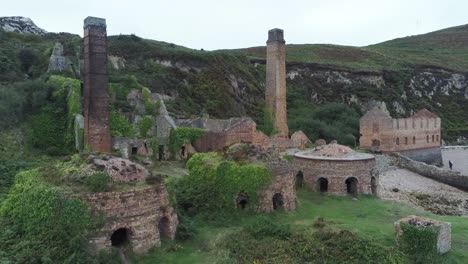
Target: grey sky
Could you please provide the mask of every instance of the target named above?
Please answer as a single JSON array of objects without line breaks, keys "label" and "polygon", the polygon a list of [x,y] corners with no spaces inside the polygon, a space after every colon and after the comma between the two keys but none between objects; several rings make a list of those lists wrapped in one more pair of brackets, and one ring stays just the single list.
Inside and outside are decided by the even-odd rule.
[{"label": "grey sky", "polygon": [[109,35],[132,33],[142,37],[174,43],[196,49],[203,48],[207,50],[250,47],[264,45],[267,37],[267,30],[276,27],[284,29],[287,43],[301,44],[306,43],[327,43],[358,46],[368,45],[399,37],[424,33],[444,28],[468,23],[468,1],[460,0],[296,0],[184,0],[132,0],[28,0],[24,1],[6,1],[1,5],[0,16],[8,16],[19,15],[29,17],[39,26],[50,32],[69,32],[82,35],[83,19],[87,16],[106,17]]}]

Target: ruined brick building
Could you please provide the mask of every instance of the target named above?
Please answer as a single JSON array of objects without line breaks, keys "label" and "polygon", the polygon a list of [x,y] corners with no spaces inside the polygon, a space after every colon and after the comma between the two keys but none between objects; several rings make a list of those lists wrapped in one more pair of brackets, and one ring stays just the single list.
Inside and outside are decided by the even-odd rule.
[{"label": "ruined brick building", "polygon": [[[169,203],[167,191],[163,183],[155,183],[141,187],[135,187],[122,191],[88,193],[80,196],[96,214],[101,214],[104,218],[104,224],[94,235],[90,242],[98,249],[109,249],[113,246],[123,246],[130,245],[135,252],[145,252],[152,247],[160,245],[162,235],[174,240],[178,219],[176,213]],[[106,24],[104,19],[92,17],[87,17],[84,21],[84,37],[83,44],[84,66],[83,72],[84,88],[84,140],[92,152],[111,152],[111,138],[109,130],[109,101],[107,67],[107,43]],[[90,164],[83,169],[85,174],[94,175],[93,173],[104,170],[110,177],[112,181],[117,183],[144,182],[150,174],[144,167],[126,159],[111,157],[98,158],[90,156],[89,160]]]},{"label": "ruined brick building", "polygon": [[341,195],[346,194],[370,194],[377,195],[378,174],[375,168],[376,161],[374,155],[356,152],[349,148],[332,142],[331,144],[318,147],[314,149],[308,149],[294,154],[293,164],[297,167],[296,182],[298,186],[304,185],[310,190],[323,193],[328,193]]},{"label": "ruined brick building", "polygon": [[360,147],[378,152],[386,153],[399,152],[403,155],[415,160],[433,164],[441,163],[441,153],[440,149],[441,141],[441,121],[439,117],[426,109],[423,109],[408,118],[392,118],[386,109],[374,107],[360,119]]},{"label": "ruined brick building", "polygon": [[[178,218],[174,209],[170,206],[168,193],[164,183],[156,183],[149,185],[142,185],[138,188],[134,187],[121,191],[87,193],[79,196],[86,202],[92,210],[103,217],[103,226],[96,231],[90,241],[97,250],[108,250],[113,247],[131,246],[134,252],[143,253],[156,246],[160,246],[162,238],[174,239],[178,222]],[[88,173],[104,170],[115,183],[143,183],[151,175],[146,168],[129,160],[115,157],[89,157],[89,164],[82,170]]]},{"label": "ruined brick building", "polygon": [[269,137],[262,132],[256,129],[256,124],[250,117],[224,119],[211,119],[207,117],[202,117],[193,119],[182,119],[176,120],[177,126],[199,128],[206,131],[202,136],[193,143],[194,150],[198,152],[223,151],[228,147],[236,143],[245,143],[258,146],[263,149],[274,148],[282,149],[293,148],[304,148],[309,141],[306,135],[301,131],[295,132],[290,138],[277,135]]}]

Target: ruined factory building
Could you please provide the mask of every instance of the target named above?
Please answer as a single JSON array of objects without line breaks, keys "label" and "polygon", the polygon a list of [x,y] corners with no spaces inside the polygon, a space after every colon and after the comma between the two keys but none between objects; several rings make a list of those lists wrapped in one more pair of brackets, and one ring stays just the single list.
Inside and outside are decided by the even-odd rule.
[{"label": "ruined factory building", "polygon": [[[96,231],[90,242],[94,245],[97,250],[109,250],[113,247],[120,247],[131,246],[134,252],[143,253],[156,246],[161,246],[161,237],[166,237],[170,239],[174,239],[176,230],[178,223],[178,218],[176,213],[169,203],[169,196],[164,183],[157,183],[150,186],[121,191],[89,193],[81,195],[80,198],[87,203],[94,212],[103,216],[104,223],[102,227]],[[112,157],[96,158],[90,158],[90,164],[83,169],[91,172],[100,168],[102,168],[111,178],[113,182],[126,183],[132,182],[133,183],[144,182],[150,175],[147,169],[138,164],[126,159]]]},{"label": "ruined factory building", "polygon": [[299,186],[305,185],[308,189],[316,192],[342,195],[349,194],[353,195],[362,194],[377,194],[377,187],[378,177],[375,167],[375,158],[373,155],[356,152],[349,148],[335,143],[321,146],[314,149],[309,149],[295,153],[293,162],[298,170],[296,174],[296,185]]},{"label": "ruined factory building", "polygon": [[398,152],[407,157],[412,159],[430,164],[437,164],[442,162],[440,147],[441,135],[441,121],[439,117],[426,109],[423,109],[408,118],[392,118],[386,109],[374,107],[360,119],[360,147],[373,151],[385,153]]}]

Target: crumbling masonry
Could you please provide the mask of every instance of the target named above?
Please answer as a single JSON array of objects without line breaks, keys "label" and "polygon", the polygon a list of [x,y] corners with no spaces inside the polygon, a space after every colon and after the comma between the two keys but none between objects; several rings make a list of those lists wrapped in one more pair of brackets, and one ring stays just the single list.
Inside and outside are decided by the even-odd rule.
[{"label": "crumbling masonry", "polygon": [[84,144],[88,146],[91,151],[104,152],[111,153],[111,139],[109,125],[109,101],[108,84],[107,61],[107,43],[106,24],[105,19],[92,17],[87,17],[84,21],[84,31],[83,46],[84,68],[83,78],[84,86],[84,115],[85,119],[84,130]]}]

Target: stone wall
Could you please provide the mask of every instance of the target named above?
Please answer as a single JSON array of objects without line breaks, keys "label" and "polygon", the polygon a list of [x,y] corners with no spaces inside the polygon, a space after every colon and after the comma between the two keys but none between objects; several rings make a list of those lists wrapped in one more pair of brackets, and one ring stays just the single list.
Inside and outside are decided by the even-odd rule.
[{"label": "stone wall", "polygon": [[327,182],[327,190],[326,192],[334,194],[348,194],[346,179],[354,177],[357,181],[357,194],[376,194],[377,190],[372,188],[372,177],[374,177],[374,186],[377,186],[378,176],[375,167],[375,159],[357,160],[321,159],[312,159],[302,158],[294,156],[293,164],[296,165],[298,174],[302,173],[303,180],[306,187],[310,190],[320,192],[320,183],[319,179],[324,178]]},{"label": "stone wall", "polygon": [[150,187],[125,191],[120,191],[86,194],[81,196],[81,199],[88,203],[91,209],[96,213],[102,213],[105,219],[104,225],[95,235],[90,242],[94,245],[97,250],[109,250],[112,246],[111,238],[114,232],[123,228],[128,232],[129,240],[134,252],[141,253],[148,251],[150,248],[160,246],[161,242],[161,234],[167,236],[171,239],[174,239],[178,220],[176,213],[169,204],[167,191],[163,185],[159,185],[154,187]]},{"label": "stone wall", "polygon": [[449,170],[426,164],[422,162],[415,161],[395,153],[392,155],[395,159],[396,164],[401,167],[431,179],[447,184],[465,191],[468,191],[468,176],[464,176],[460,174],[460,172]]},{"label": "stone wall", "polygon": [[433,147],[435,148],[430,148],[413,150],[403,151],[399,152],[401,155],[416,161],[423,162],[427,164],[434,165],[442,165],[442,153],[440,147]]},{"label": "stone wall", "polygon": [[279,196],[283,205],[279,206],[286,211],[290,211],[295,210],[296,206],[295,175],[294,169],[290,163],[284,161],[282,162],[268,163],[267,166],[268,170],[272,173],[273,177],[272,183],[268,187],[263,190],[259,192],[258,208],[257,211],[269,213],[275,211],[276,209],[280,209],[279,207],[275,208],[275,203],[274,199]]}]

